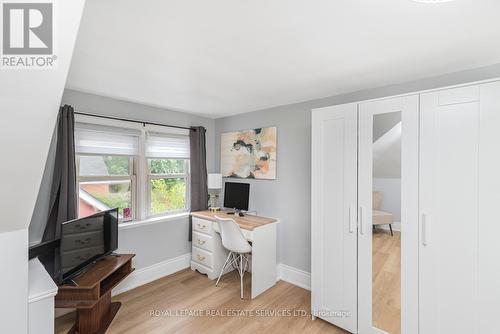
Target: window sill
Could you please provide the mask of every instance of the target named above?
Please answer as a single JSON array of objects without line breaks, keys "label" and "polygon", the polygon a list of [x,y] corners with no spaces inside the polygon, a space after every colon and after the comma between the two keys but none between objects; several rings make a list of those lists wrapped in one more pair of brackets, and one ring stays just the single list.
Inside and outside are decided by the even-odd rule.
[{"label": "window sill", "polygon": [[128,222],[120,223],[119,226],[119,230],[125,230],[160,223],[177,220],[187,217],[189,217],[190,213],[188,212],[184,212],[180,213],[166,216],[149,218],[142,220],[137,220]]}]

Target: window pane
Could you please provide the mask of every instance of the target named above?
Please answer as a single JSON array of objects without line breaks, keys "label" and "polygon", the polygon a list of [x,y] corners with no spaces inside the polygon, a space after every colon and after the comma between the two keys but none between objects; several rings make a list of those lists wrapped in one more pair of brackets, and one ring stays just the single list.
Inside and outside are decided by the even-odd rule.
[{"label": "window pane", "polygon": [[131,180],[125,181],[88,182],[80,182],[79,199],[79,217],[83,217],[101,211],[117,207],[119,211],[120,218],[127,220],[132,218]]},{"label": "window pane", "polygon": [[185,160],[179,159],[148,159],[149,168],[151,174],[185,174]]},{"label": "window pane", "polygon": [[164,213],[170,211],[182,210],[186,208],[186,183],[184,178],[161,178],[159,179],[154,179],[150,180],[151,192],[151,203],[150,212],[154,215]]},{"label": "window pane", "polygon": [[130,158],[127,156],[89,156],[79,155],[79,172],[80,176],[115,176],[130,175]]}]

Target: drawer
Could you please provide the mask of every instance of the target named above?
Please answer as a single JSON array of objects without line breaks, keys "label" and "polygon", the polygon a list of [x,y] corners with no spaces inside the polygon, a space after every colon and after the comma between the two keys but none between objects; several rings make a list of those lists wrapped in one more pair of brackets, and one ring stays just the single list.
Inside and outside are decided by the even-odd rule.
[{"label": "drawer", "polygon": [[193,226],[192,224],[193,231],[195,231],[207,234],[211,236],[213,235],[213,222],[206,220],[194,217],[193,216],[192,222]]},{"label": "drawer", "polygon": [[104,253],[104,246],[94,247],[86,248],[75,250],[65,252],[61,252],[61,263],[63,270],[69,268],[76,266],[92,258],[97,255],[100,255]]},{"label": "drawer", "polygon": [[61,249],[64,251],[93,247],[103,245],[104,243],[104,237],[103,232],[101,229],[100,231],[86,232],[66,235],[61,241]]},{"label": "drawer", "polygon": [[85,232],[96,231],[103,230],[103,221],[102,217],[95,217],[93,218],[88,218],[83,222],[73,222],[62,225],[63,234],[65,235],[69,234]]},{"label": "drawer", "polygon": [[210,251],[214,250],[213,249],[213,237],[207,235],[202,233],[194,232],[193,231],[192,241],[192,245],[199,248]]},{"label": "drawer", "polygon": [[201,249],[196,247],[192,247],[192,260],[205,266],[211,268],[213,268],[213,257],[212,253]]}]

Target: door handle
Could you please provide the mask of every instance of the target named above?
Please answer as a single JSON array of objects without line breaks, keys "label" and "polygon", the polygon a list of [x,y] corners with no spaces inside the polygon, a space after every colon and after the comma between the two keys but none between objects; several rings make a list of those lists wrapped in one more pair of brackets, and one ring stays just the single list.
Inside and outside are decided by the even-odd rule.
[{"label": "door handle", "polygon": [[427,246],[428,245],[427,236],[427,214],[423,213],[422,212],[421,221],[421,242],[423,246]]},{"label": "door handle", "polygon": [[359,226],[360,234],[363,235],[364,235],[364,225],[363,208],[361,205],[359,208]]},{"label": "door handle", "polygon": [[352,211],[352,205],[349,205],[349,233],[353,233],[355,226],[354,228],[355,223],[354,222],[354,215]]}]

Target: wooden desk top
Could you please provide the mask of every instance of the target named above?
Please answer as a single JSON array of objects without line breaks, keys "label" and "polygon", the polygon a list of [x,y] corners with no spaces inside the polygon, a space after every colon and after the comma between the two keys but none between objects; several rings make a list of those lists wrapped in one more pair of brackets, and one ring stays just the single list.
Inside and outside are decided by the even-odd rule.
[{"label": "wooden desk top", "polygon": [[225,211],[212,212],[208,210],[202,211],[192,212],[191,215],[195,217],[212,221],[215,221],[215,216],[223,218],[229,218],[234,219],[239,226],[243,229],[252,231],[256,228],[264,225],[274,223],[278,220],[271,218],[258,216],[247,214],[243,217],[239,217],[238,214],[234,215],[230,215]]}]

